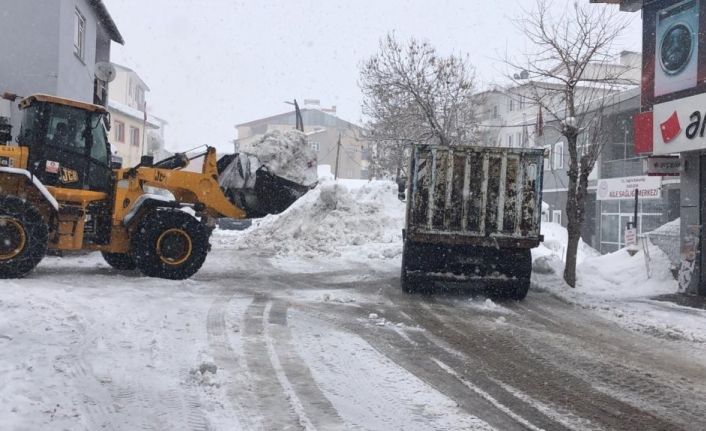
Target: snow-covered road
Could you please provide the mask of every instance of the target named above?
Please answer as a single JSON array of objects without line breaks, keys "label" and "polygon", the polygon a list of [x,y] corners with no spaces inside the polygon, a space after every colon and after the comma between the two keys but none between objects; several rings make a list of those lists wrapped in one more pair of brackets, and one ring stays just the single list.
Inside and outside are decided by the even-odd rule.
[{"label": "snow-covered road", "polygon": [[523,303],[500,303],[464,296],[411,296],[400,293],[396,260],[376,266],[333,264],[324,259],[310,261],[307,267],[235,247],[235,237],[216,233],[213,250],[202,270],[191,280],[176,282],[144,278],[135,273],[120,273],[108,267],[97,254],[46,259],[28,279],[0,282],[0,430],[131,430],[336,429],[371,430],[457,430],[706,429],[706,348],[703,344],[654,336],[625,329],[586,308],[569,304],[535,288]]}]

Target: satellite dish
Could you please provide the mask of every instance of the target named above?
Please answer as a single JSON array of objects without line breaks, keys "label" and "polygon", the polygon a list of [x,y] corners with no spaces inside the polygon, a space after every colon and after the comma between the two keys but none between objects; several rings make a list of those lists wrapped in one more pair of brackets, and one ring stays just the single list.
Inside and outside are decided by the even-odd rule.
[{"label": "satellite dish", "polygon": [[107,62],[98,62],[95,66],[95,74],[96,78],[105,82],[111,82],[115,79],[116,75],[116,69],[111,63]]}]

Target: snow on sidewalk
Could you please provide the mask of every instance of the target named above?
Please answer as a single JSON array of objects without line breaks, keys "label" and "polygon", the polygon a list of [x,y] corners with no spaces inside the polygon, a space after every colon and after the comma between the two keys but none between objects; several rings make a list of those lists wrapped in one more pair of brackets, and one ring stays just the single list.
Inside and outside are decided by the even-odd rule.
[{"label": "snow on sidewalk", "polygon": [[572,289],[562,279],[564,264],[562,251],[566,248],[565,229],[553,223],[546,223],[542,225],[543,232],[548,231],[549,246],[545,243],[533,251],[533,288],[548,291],[570,302],[598,312],[632,329],[671,339],[701,342],[706,342],[706,311],[687,308],[670,303],[653,300],[655,296],[676,293],[678,285],[671,274],[669,257],[655,245],[649,245],[650,267],[651,273],[648,277],[645,255],[641,249],[632,257],[625,248],[606,255],[600,255],[582,242],[579,249],[577,272],[577,287]]}]

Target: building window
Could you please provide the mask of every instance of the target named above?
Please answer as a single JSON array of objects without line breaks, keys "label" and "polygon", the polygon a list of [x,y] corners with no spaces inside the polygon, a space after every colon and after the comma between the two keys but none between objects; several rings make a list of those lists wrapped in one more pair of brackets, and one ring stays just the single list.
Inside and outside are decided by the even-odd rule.
[{"label": "building window", "polygon": [[553,168],[556,169],[563,169],[563,162],[564,154],[563,150],[564,146],[563,142],[559,142],[555,144],[554,149],[554,159]]},{"label": "building window", "polygon": [[522,147],[523,146],[522,137],[522,133],[520,132],[519,131],[516,135],[517,141],[517,145],[518,147]]},{"label": "building window", "polygon": [[552,222],[555,223],[560,224],[561,226],[562,220],[562,211],[560,210],[553,210],[552,213]]},{"label": "building window", "polygon": [[492,117],[493,119],[497,119],[498,117],[498,108],[497,106],[493,106]]},{"label": "building window", "polygon": [[545,145],[543,146],[544,152],[544,170],[550,170],[552,169],[551,160],[552,146],[550,145]]},{"label": "building window", "polygon": [[318,152],[319,152],[320,148],[320,144],[317,142],[310,142],[310,147],[313,151]]},{"label": "building window", "polygon": [[74,51],[75,55],[83,61],[84,60],[85,48],[86,19],[77,8],[75,11],[75,19],[74,42]]},{"label": "building window", "polygon": [[508,111],[511,112],[514,110],[514,102],[512,98],[509,98],[508,101]]},{"label": "building window", "polygon": [[509,136],[508,134],[508,141],[507,139],[508,145],[508,147],[512,147],[513,145],[513,137],[511,133]]},{"label": "building window", "polygon": [[125,125],[124,123],[119,121],[115,121],[114,127],[115,129],[115,138],[117,142],[125,143]]},{"label": "building window", "polygon": [[139,129],[134,127],[130,127],[130,144],[134,146],[140,146],[140,131]]}]

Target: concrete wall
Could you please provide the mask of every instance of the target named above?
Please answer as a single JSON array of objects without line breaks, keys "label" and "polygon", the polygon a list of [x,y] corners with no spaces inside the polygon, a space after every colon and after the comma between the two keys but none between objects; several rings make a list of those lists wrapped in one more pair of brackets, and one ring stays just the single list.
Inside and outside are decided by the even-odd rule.
[{"label": "concrete wall", "polygon": [[[96,44],[98,33],[98,20],[93,8],[86,0],[60,0],[59,33],[59,44],[58,48],[59,58],[59,77],[56,95],[63,97],[72,98],[91,103],[93,102],[94,74],[96,59]],[[80,59],[74,52],[73,44],[75,27],[74,17],[77,8],[86,19],[85,50],[84,58]]]},{"label": "concrete wall", "polygon": [[[110,38],[100,26],[93,8],[87,0],[20,0],[22,1],[4,1],[0,13],[0,27],[2,31],[2,43],[0,43],[0,58],[2,62],[0,69],[0,92],[10,92],[25,96],[35,93],[46,93],[80,100],[92,103],[94,88],[94,67],[97,59],[102,62],[110,58]],[[77,7],[86,19],[85,52],[83,62],[74,53],[73,40],[75,27],[74,16]],[[13,104],[12,118],[13,134],[17,136],[20,120],[16,106]]]},{"label": "concrete wall", "polygon": [[[0,92],[9,92],[24,96],[38,92],[56,94],[59,71],[59,26],[60,2],[41,0],[24,0],[20,1],[4,2],[0,15],[0,27],[2,31],[2,43],[0,43],[0,60],[3,64],[0,68]],[[13,134],[17,136],[20,121],[16,104],[13,103],[12,116]]]}]

